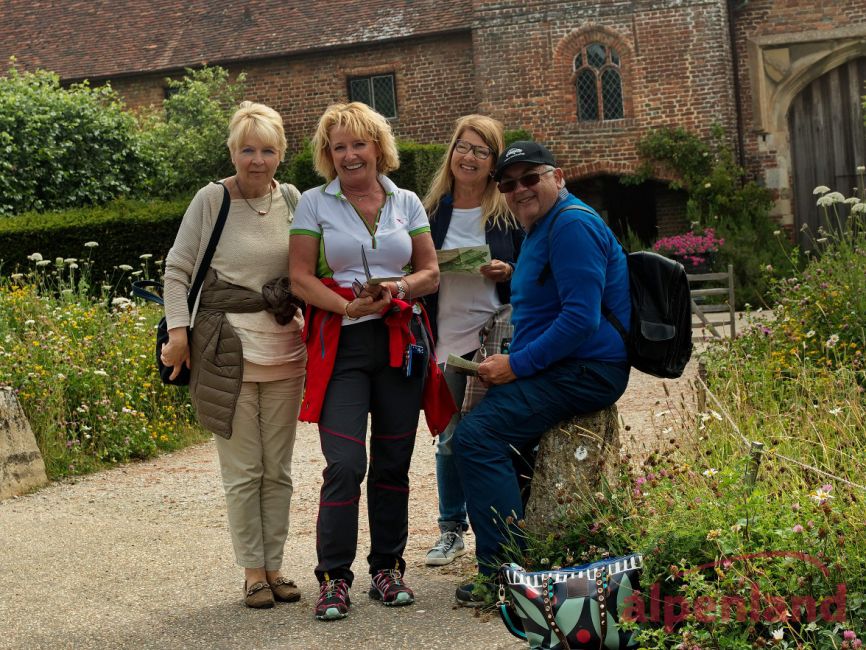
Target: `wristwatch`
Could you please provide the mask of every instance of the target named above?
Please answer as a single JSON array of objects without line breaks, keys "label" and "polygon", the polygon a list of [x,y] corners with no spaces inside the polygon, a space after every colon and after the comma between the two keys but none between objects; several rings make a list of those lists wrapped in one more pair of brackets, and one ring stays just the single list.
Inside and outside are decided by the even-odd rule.
[{"label": "wristwatch", "polygon": [[406,283],[402,280],[398,280],[395,284],[397,291],[395,295],[396,298],[401,300],[405,298],[407,294],[407,287]]}]

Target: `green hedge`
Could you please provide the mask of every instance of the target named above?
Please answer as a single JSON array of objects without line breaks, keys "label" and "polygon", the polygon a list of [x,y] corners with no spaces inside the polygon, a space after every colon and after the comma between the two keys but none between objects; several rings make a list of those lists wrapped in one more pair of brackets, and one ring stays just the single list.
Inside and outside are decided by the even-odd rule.
[{"label": "green hedge", "polygon": [[[140,254],[152,254],[154,260],[163,259],[172,245],[187,204],[187,200],[145,202],[121,199],[99,207],[73,209],[59,212],[31,213],[0,219],[0,262],[4,274],[30,269],[33,263],[26,257],[37,251],[47,260],[58,257],[91,258],[92,272],[95,279],[110,275],[114,267],[125,264],[138,268]],[[92,241],[98,242],[98,247],[89,251],[83,244]]]}]

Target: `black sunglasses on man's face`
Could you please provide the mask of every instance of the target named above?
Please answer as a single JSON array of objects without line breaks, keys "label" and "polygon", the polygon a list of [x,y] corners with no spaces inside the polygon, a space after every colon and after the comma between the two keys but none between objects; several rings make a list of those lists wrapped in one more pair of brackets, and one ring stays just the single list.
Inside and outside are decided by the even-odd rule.
[{"label": "black sunglasses on man's face", "polygon": [[554,171],[554,169],[549,169],[542,172],[531,172],[517,178],[508,180],[500,181],[497,186],[500,192],[504,194],[510,193],[514,191],[519,183],[526,188],[532,187],[538,184],[543,176]]}]

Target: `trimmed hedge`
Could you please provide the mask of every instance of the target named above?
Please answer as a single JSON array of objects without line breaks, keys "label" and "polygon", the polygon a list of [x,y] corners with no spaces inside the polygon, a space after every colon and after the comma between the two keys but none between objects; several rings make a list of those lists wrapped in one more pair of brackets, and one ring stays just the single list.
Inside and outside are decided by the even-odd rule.
[{"label": "trimmed hedge", "polygon": [[[123,199],[119,199],[100,207],[82,208],[46,213],[27,213],[14,217],[0,219],[0,261],[4,274],[31,268],[32,264],[26,257],[37,251],[46,259],[61,257],[90,258],[92,262],[92,274],[95,279],[110,276],[114,267],[125,264],[138,268],[140,254],[152,254],[154,260],[164,259],[174,240],[181,220],[188,204],[187,200],[145,202]],[[84,243],[95,240],[99,245],[90,255]]]},{"label": "trimmed hedge", "polygon": [[[60,257],[91,258],[93,279],[110,276],[115,267],[125,264],[138,268],[140,254],[152,254],[154,260],[164,259],[173,242],[190,197],[171,201],[142,201],[119,199],[102,206],[43,213],[28,213],[0,219],[0,267],[5,274],[29,269],[32,264],[26,257],[38,251],[46,260]],[[390,176],[398,186],[414,191],[422,198],[444,152],[444,146],[399,143],[401,167]],[[312,155],[308,146],[287,163],[283,173],[302,191],[322,184],[323,180],[312,168]],[[99,245],[90,255],[84,245],[87,241],[96,241]]]}]

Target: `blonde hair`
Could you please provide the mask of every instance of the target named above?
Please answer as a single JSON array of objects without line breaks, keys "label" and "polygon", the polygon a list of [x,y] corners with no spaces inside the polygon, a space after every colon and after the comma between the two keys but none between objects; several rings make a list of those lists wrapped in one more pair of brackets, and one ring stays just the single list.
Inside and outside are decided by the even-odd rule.
[{"label": "blonde hair", "polygon": [[232,155],[236,154],[245,139],[251,135],[264,143],[277,149],[281,162],[284,158],[287,145],[282,119],[275,110],[263,104],[244,101],[233,115],[229,125],[229,135],[226,143]]},{"label": "blonde hair", "polygon": [[[494,168],[498,158],[504,147],[503,124],[497,120],[480,114],[471,114],[460,118],[456,121],[454,131],[445,155],[436,172],[423,202],[425,209],[432,218],[444,196],[453,192],[454,178],[451,168],[451,159],[457,142],[467,130],[471,130],[477,134],[491,150],[490,158]],[[508,210],[504,196],[498,191],[496,182],[490,176],[481,201],[482,221],[486,225],[491,219],[495,225],[517,227],[517,223]]]},{"label": "blonde hair", "polygon": [[399,158],[395,140],[390,124],[383,116],[365,104],[358,102],[350,103],[337,103],[328,107],[320,119],[312,140],[312,147],[315,171],[329,182],[338,176],[330,153],[330,130],[336,127],[343,128],[358,137],[375,143],[379,151],[377,159],[377,173],[386,174],[399,168]]}]

